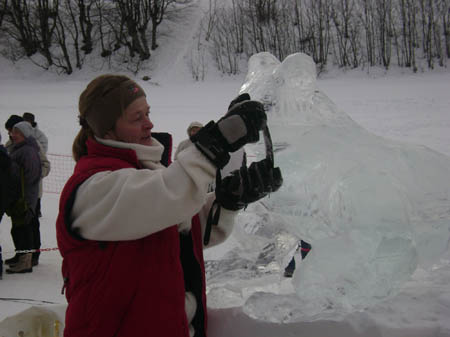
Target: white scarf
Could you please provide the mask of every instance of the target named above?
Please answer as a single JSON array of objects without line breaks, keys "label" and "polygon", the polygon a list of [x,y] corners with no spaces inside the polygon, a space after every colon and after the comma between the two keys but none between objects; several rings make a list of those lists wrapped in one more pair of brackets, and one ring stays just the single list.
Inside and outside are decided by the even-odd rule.
[{"label": "white scarf", "polygon": [[146,168],[153,170],[161,169],[165,167],[160,162],[164,149],[163,145],[153,138],[152,139],[151,145],[144,145],[132,143],[127,143],[108,139],[104,139],[96,137],[95,138],[98,142],[104,145],[116,148],[129,149],[134,150],[140,163]]}]

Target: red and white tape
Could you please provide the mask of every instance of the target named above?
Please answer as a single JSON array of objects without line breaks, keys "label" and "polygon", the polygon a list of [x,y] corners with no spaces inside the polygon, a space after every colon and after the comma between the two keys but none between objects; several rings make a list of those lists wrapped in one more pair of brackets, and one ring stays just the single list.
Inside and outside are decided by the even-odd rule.
[{"label": "red and white tape", "polygon": [[56,248],[40,248],[42,249],[38,249],[22,250],[8,251],[2,252],[3,254],[6,253],[18,253],[22,254],[29,253],[41,252],[52,251],[56,251],[60,249]]}]

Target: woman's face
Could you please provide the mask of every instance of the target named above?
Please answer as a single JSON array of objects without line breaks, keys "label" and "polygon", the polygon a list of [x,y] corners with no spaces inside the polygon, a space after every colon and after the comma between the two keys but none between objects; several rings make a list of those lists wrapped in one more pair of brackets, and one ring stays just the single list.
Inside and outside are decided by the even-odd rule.
[{"label": "woman's face", "polygon": [[11,131],[9,133],[10,137],[14,144],[19,144],[25,141],[25,137],[24,136],[20,130],[14,127],[13,127]]},{"label": "woman's face", "polygon": [[115,128],[105,135],[105,139],[110,139],[127,143],[132,143],[144,145],[151,145],[151,130],[154,126],[149,117],[150,109],[145,96],[141,96],[132,102],[126,109],[123,115],[116,121]]}]

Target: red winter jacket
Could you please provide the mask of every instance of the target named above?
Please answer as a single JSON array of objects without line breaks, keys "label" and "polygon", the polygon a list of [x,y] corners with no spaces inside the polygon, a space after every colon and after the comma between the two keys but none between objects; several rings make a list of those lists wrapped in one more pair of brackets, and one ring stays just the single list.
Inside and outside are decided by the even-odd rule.
[{"label": "red winter jacket", "polygon": [[193,219],[190,235],[180,235],[175,225],[141,239],[129,241],[104,242],[85,240],[71,229],[70,214],[78,186],[95,173],[108,170],[112,171],[128,167],[141,168],[133,150],[112,148],[88,139],[88,155],[81,158],[76,165],[74,173],[65,186],[61,195],[59,213],[56,226],[58,246],[63,258],[62,271],[68,305],[66,315],[64,337],[71,337],[142,337],[146,336],[189,337],[188,326],[185,310],[185,291],[192,291],[197,299],[197,311],[192,323],[196,332],[195,336],[206,336],[206,303],[204,266],[200,223],[197,215]]}]

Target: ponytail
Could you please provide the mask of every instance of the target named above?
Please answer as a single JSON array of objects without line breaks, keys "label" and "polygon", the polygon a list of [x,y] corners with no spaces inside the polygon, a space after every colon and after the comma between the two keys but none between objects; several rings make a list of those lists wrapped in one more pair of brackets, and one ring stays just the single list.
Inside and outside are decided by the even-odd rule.
[{"label": "ponytail", "polygon": [[83,128],[81,128],[74,140],[72,147],[72,154],[75,161],[78,162],[78,161],[82,156],[87,155],[87,149],[86,142],[89,137],[93,137],[89,129]]}]

